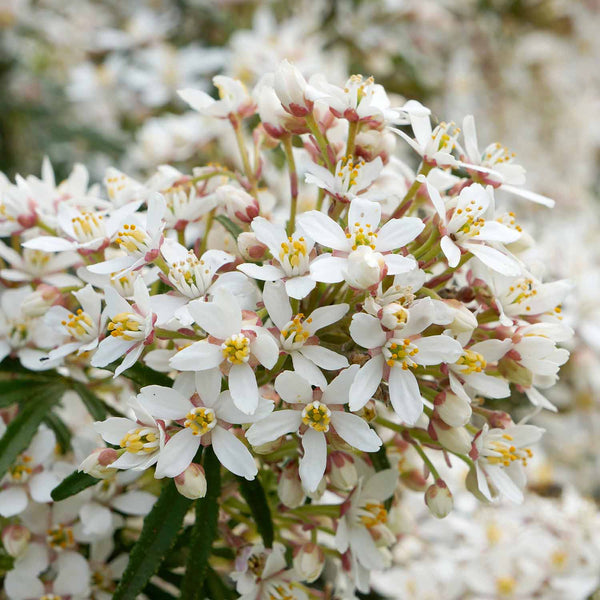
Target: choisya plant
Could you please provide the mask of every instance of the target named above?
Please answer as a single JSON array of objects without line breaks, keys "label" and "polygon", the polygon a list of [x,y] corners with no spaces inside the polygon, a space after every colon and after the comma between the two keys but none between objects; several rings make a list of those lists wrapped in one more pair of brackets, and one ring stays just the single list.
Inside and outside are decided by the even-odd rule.
[{"label": "choisya plant", "polygon": [[[200,166],[189,175],[164,165],[145,184],[110,168],[104,182],[106,193],[88,184],[86,168],[78,165],[68,179],[57,185],[48,162],[41,176],[3,180],[0,212],[2,277],[1,314],[2,426],[0,461],[4,585],[8,598],[126,598],[167,596],[260,599],[350,598],[369,589],[369,573],[391,564],[390,549],[401,531],[401,489],[421,490],[432,515],[443,518],[452,508],[452,494],[438,468],[459,462],[468,464],[467,488],[482,501],[522,500],[527,462],[543,430],[512,419],[501,399],[515,396],[534,410],[555,409],[542,393],[555,382],[568,353],[556,346],[571,334],[560,318],[560,305],[569,288],[565,282],[544,282],[527,267],[526,256],[533,243],[512,212],[496,209],[495,194],[499,188],[549,206],[552,201],[521,189],[525,172],[499,144],[478,150],[474,121],[467,116],[462,133],[454,124],[432,124],[430,110],[413,100],[394,108],[381,85],[355,76],[340,88],[317,76],[308,81],[287,61],[249,93],[238,80],[215,77],[219,100],[192,89],[180,94],[198,112],[229,122],[232,133],[217,163]],[[416,174],[394,154],[405,141],[421,160]],[[89,428],[74,393],[95,421]]]}]

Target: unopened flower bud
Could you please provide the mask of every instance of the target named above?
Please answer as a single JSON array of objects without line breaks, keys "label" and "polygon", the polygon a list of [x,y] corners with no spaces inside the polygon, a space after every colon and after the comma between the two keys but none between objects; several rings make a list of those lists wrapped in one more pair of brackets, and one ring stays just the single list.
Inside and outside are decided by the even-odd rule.
[{"label": "unopened flower bud", "polygon": [[414,491],[424,491],[427,485],[427,479],[424,475],[422,469],[413,468],[408,470],[400,472],[400,477],[401,483],[410,489]]},{"label": "unopened flower bud", "polygon": [[524,387],[529,387],[532,385],[533,375],[531,371],[513,359],[507,356],[505,356],[498,361],[498,371],[509,381],[517,385],[520,385]]},{"label": "unopened flower bud", "polygon": [[385,276],[387,272],[387,268],[382,254],[374,251],[371,247],[363,245],[350,253],[347,259],[347,266],[344,275],[346,282],[352,287],[356,289],[369,289],[378,284]]},{"label": "unopened flower bud", "polygon": [[490,428],[497,428],[504,429],[514,424],[512,419],[510,415],[503,411],[491,411],[488,417],[488,421]]},{"label": "unopened flower bud", "polygon": [[329,473],[329,478],[332,485],[341,490],[349,490],[355,487],[357,483],[358,477],[353,457],[343,452],[332,452],[330,456],[330,461],[331,467]]},{"label": "unopened flower bud", "polygon": [[245,260],[252,261],[258,261],[263,260],[268,250],[267,246],[258,241],[254,232],[242,232],[238,237],[237,241],[240,254]]},{"label": "unopened flower bud", "polygon": [[463,399],[450,392],[448,392],[435,399],[435,409],[438,417],[445,423],[451,427],[461,427],[468,423],[472,413],[471,405]]},{"label": "unopened flower bud", "polygon": [[440,420],[436,419],[432,419],[430,425],[434,430],[435,436],[442,446],[453,452],[463,454],[468,453],[471,447],[471,437],[464,427],[450,427]]},{"label": "unopened flower bud", "polygon": [[33,318],[43,316],[48,310],[61,296],[60,291],[56,287],[45,284],[40,284],[35,291],[28,295],[23,301],[21,305],[21,310],[25,316]]},{"label": "unopened flower bud", "polygon": [[447,516],[451,511],[453,507],[453,498],[451,493],[446,484],[443,480],[439,479],[428,488],[425,494],[425,501],[431,513],[436,517],[441,519]]},{"label": "unopened flower bud", "polygon": [[293,564],[295,571],[299,574],[300,578],[308,583],[314,582],[320,575],[323,569],[325,558],[323,550],[317,545],[313,543],[306,543],[298,548],[295,552],[293,558]]},{"label": "unopened flower bud", "polygon": [[14,524],[4,528],[1,535],[3,545],[6,551],[11,557],[16,558],[22,555],[27,548],[31,537],[30,531],[23,525]]},{"label": "unopened flower bud", "polygon": [[86,473],[98,479],[109,479],[113,477],[118,470],[109,466],[118,459],[119,454],[115,449],[109,448],[96,448],[81,464],[78,470]]},{"label": "unopened flower bud", "polygon": [[300,506],[304,503],[306,496],[301,484],[298,471],[298,467],[296,463],[289,463],[283,470],[278,483],[278,495],[284,505],[292,509]]},{"label": "unopened flower bud", "polygon": [[464,343],[468,342],[474,329],[478,327],[478,322],[476,316],[462,303],[456,300],[451,299],[444,301],[448,308],[452,309],[453,321],[448,325],[448,329],[451,335],[460,339],[463,338]]},{"label": "unopened flower bud", "polygon": [[207,484],[204,470],[202,466],[196,463],[191,463],[183,472],[174,478],[175,484],[179,493],[187,498],[192,500],[204,497],[206,494],[207,488]]},{"label": "unopened flower bud", "polygon": [[240,188],[232,185],[223,185],[218,188],[215,193],[219,203],[225,207],[229,217],[237,219],[243,222],[250,223],[259,213],[259,209],[258,200]]}]

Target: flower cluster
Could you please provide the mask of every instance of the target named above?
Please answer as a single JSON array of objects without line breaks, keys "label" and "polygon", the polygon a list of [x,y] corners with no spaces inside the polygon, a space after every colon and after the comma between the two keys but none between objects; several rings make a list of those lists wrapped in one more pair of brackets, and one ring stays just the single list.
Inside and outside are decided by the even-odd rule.
[{"label": "flower cluster", "polygon": [[[249,91],[238,79],[216,76],[217,99],[200,90],[184,89],[179,94],[196,111],[229,127],[237,143],[225,164],[203,164],[187,174],[163,165],[144,183],[110,167],[104,181],[105,193],[88,183],[85,168],[78,165],[67,180],[57,185],[47,161],[41,177],[20,177],[4,186],[0,210],[0,231],[11,243],[2,243],[1,352],[17,373],[8,380],[64,382],[78,393],[96,420],[93,427],[109,447],[96,449],[80,465],[103,498],[102,510],[78,507],[81,528],[72,514],[53,515],[63,504],[49,505],[51,489],[59,490],[47,447],[35,439],[5,474],[0,495],[12,516],[42,506],[49,524],[44,550],[37,550],[37,526],[25,516],[5,535],[15,542],[15,562],[6,583],[9,598],[90,594],[90,583],[79,576],[79,590],[63,590],[68,572],[91,573],[92,550],[88,557],[57,551],[93,541],[78,532],[102,520],[106,545],[125,514],[145,514],[151,506],[128,495],[162,489],[150,521],[167,501],[197,500],[197,529],[214,510],[213,544],[227,564],[216,562],[209,568],[229,573],[243,599],[316,598],[325,585],[344,598],[369,590],[369,573],[390,565],[402,487],[421,491],[432,515],[442,518],[452,510],[453,495],[431,457],[436,454],[469,465],[466,487],[479,499],[523,501],[526,467],[544,430],[523,421],[514,422],[503,399],[518,397],[536,410],[556,410],[543,392],[554,384],[569,352],[559,347],[572,333],[561,317],[561,304],[570,288],[565,281],[543,282],[525,260],[534,242],[512,211],[496,207],[497,189],[550,206],[551,200],[522,190],[504,164],[478,152],[473,117],[466,117],[463,131],[451,124],[433,122],[429,109],[413,100],[394,107],[382,85],[355,75],[340,88],[318,74],[307,79],[287,60]],[[8,441],[39,399],[33,398],[18,411],[6,414]],[[421,161],[416,172],[394,155],[402,139]],[[283,163],[290,183],[284,191],[270,185],[269,173]],[[97,503],[89,491],[62,502]],[[139,486],[115,497],[117,485]],[[36,436],[54,435],[42,427]]]}]

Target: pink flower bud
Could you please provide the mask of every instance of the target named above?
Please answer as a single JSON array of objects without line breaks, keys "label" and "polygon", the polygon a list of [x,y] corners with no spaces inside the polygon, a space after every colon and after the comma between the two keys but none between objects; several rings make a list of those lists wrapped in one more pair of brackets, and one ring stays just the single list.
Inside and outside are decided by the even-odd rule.
[{"label": "pink flower bud", "polygon": [[450,391],[440,395],[439,400],[436,397],[435,404],[436,414],[443,422],[451,427],[458,427],[466,425],[471,417],[472,411],[470,404]]},{"label": "pink flower bud", "polygon": [[349,490],[355,487],[357,483],[358,477],[355,465],[354,460],[351,456],[343,452],[335,451],[330,454],[330,463],[329,478],[332,485],[341,490]]},{"label": "pink flower bud", "polygon": [[431,436],[438,440],[440,444],[452,452],[463,454],[468,453],[471,448],[472,438],[464,427],[451,427],[447,425],[439,419],[433,418],[430,423],[429,431],[435,435]]},{"label": "pink flower bud", "polygon": [[241,255],[246,261],[258,261],[263,260],[268,250],[267,246],[258,241],[255,234],[252,232],[242,232],[238,237],[237,244],[238,242],[238,248]]},{"label": "pink flower bud", "polygon": [[11,557],[16,558],[22,555],[27,548],[31,537],[30,531],[23,525],[14,524],[4,528],[1,535],[3,545],[6,551]]},{"label": "pink flower bud", "polygon": [[249,223],[259,214],[259,210],[258,201],[252,196],[242,189],[232,185],[223,185],[218,188],[215,193],[218,203],[225,206],[227,213],[230,218]]},{"label": "pink flower bud", "polygon": [[307,543],[296,549],[293,558],[293,565],[295,570],[299,575],[301,579],[309,583],[314,582],[320,575],[323,569],[325,557],[322,549],[314,543]]},{"label": "pink flower bud", "polygon": [[192,500],[204,497],[206,494],[207,488],[207,484],[204,470],[202,466],[196,463],[191,463],[183,472],[174,478],[175,485],[180,494]]},{"label": "pink flower bud", "polygon": [[99,479],[109,479],[113,477],[117,470],[108,466],[116,461],[120,454],[115,450],[111,448],[97,448],[83,461],[79,467],[79,470]]},{"label": "pink flower bud", "polygon": [[453,498],[451,493],[444,481],[439,479],[428,488],[425,494],[425,501],[431,513],[438,518],[444,518],[450,513],[453,507]]},{"label": "pink flower bud", "polygon": [[283,504],[289,508],[296,508],[304,503],[306,496],[301,484],[298,472],[298,467],[296,463],[290,463],[283,470],[278,483],[278,494]]}]

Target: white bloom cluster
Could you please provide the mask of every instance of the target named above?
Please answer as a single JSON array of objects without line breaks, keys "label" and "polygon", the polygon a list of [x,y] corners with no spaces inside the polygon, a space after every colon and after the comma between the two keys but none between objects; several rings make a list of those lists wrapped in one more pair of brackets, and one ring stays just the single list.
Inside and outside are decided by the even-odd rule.
[{"label": "white bloom cluster", "polygon": [[[0,230],[13,244],[2,244],[0,351],[36,377],[51,369],[73,386],[128,391],[128,378],[137,384],[126,404],[114,398],[113,415],[93,425],[110,449],[97,450],[80,465],[92,477],[114,481],[118,469],[160,487],[153,479],[171,478],[184,498],[214,500],[212,456],[224,467],[217,505],[231,521],[219,521],[219,535],[238,552],[232,577],[243,599],[312,598],[327,555],[339,589],[369,591],[369,572],[390,565],[390,550],[400,532],[392,519],[402,485],[421,490],[432,513],[441,518],[452,509],[452,494],[429,456],[434,452],[469,464],[466,486],[480,499],[522,501],[526,466],[544,430],[512,419],[499,402],[518,392],[538,409],[556,410],[543,392],[554,384],[569,352],[557,346],[572,335],[559,314],[570,285],[563,281],[545,282],[534,275],[524,256],[534,243],[512,213],[496,208],[495,189],[502,188],[547,205],[551,201],[515,187],[515,171],[478,154],[473,118],[466,118],[464,134],[453,125],[432,123],[429,109],[414,100],[394,107],[382,85],[354,75],[340,88],[318,73],[307,80],[294,65],[285,60],[250,92],[238,79],[215,76],[219,99],[190,88],[179,93],[201,115],[227,124],[237,142],[227,163],[198,166],[190,175],[164,165],[144,183],[110,167],[104,180],[106,194],[88,184],[85,168],[78,166],[68,180],[57,185],[46,161],[41,179],[32,176],[5,183],[0,204]],[[8,597],[29,599],[42,594],[18,586],[42,573],[47,595],[86,594],[62,589],[68,554],[52,554],[43,562],[16,561]],[[29,500],[43,502],[58,481],[43,476],[45,495],[39,497],[38,452],[20,454],[18,466],[33,474],[28,490],[8,473],[2,484],[7,504],[29,510]],[[262,519],[252,522],[239,495],[248,482],[259,482],[272,509],[278,544],[266,542]],[[395,156],[396,133],[421,159],[417,174]],[[289,189],[274,194],[266,174],[285,160]],[[76,526],[66,539],[69,547],[78,541]],[[74,516],[60,516],[55,526],[73,523]],[[286,559],[285,546],[294,550],[293,568]],[[17,424],[26,409],[8,419]]]}]

